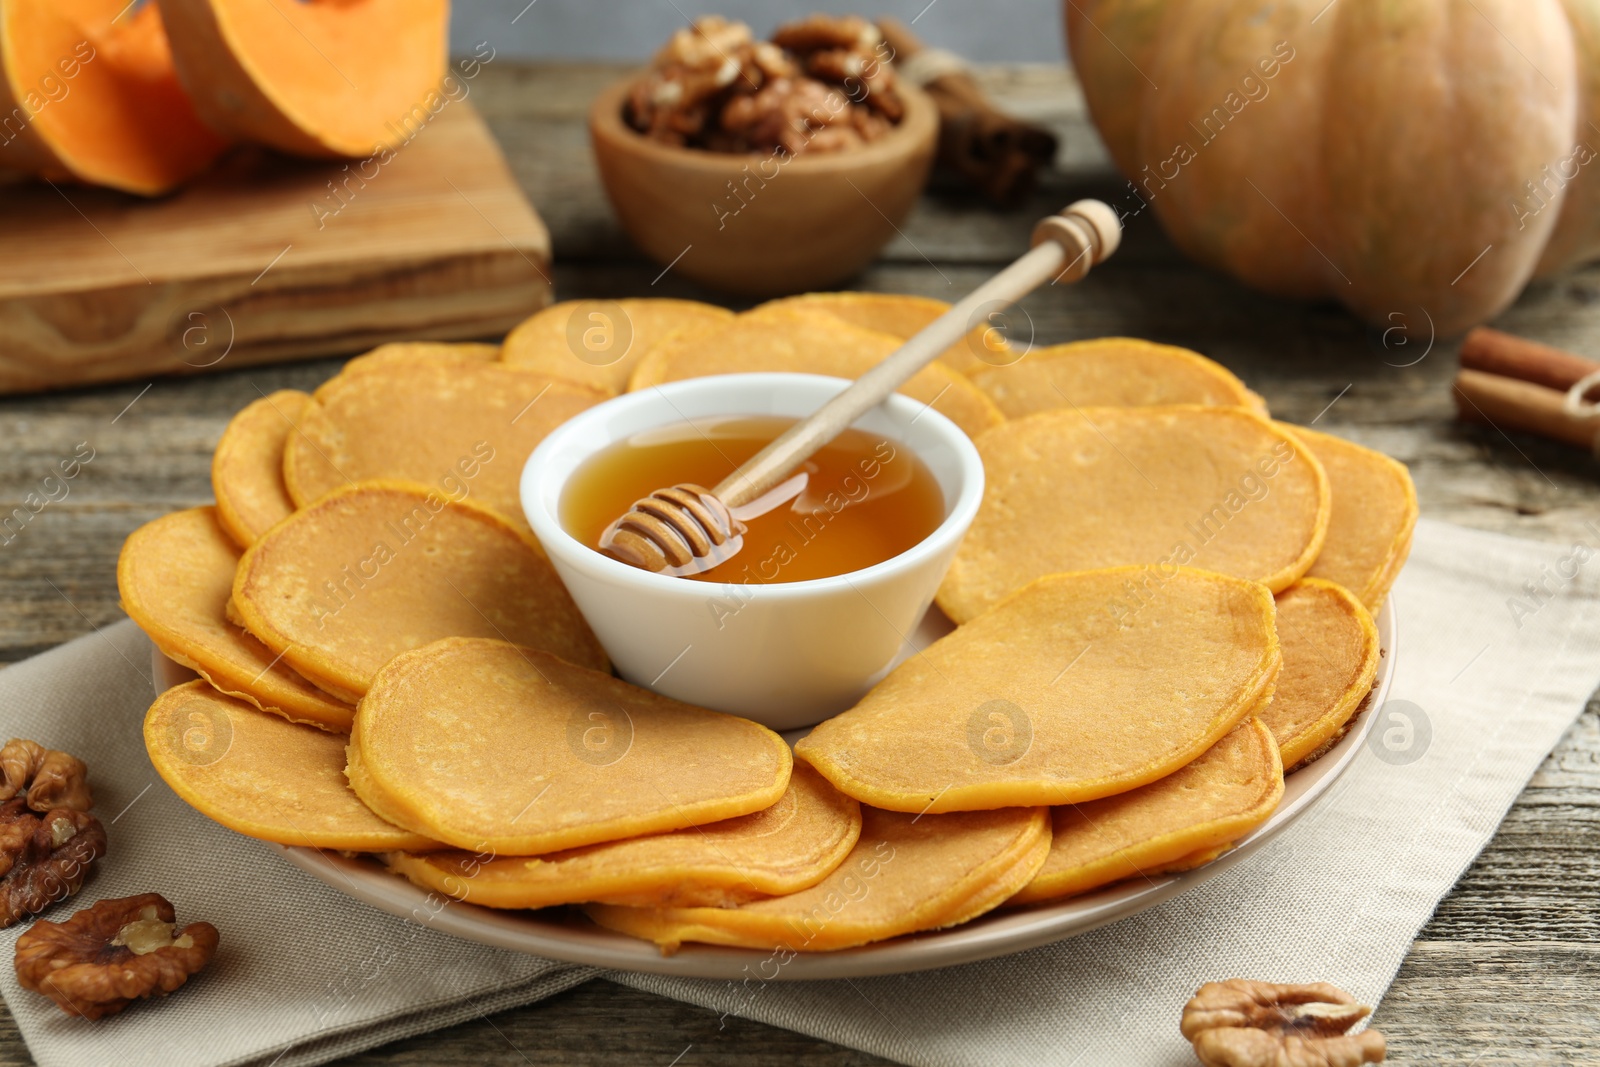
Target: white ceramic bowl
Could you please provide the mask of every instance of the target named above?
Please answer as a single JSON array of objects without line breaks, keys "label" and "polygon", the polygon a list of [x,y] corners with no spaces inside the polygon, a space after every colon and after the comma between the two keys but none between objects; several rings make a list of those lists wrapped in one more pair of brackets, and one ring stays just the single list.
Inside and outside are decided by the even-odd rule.
[{"label": "white ceramic bowl", "polygon": [[810,725],[853,705],[882,676],[922,618],[982,500],[983,470],[976,451],[961,429],[921,402],[897,394],[856,422],[856,427],[906,446],[929,467],[945,497],[945,519],[927,538],[902,554],[868,568],[835,577],[798,582],[731,586],[643,572],[590,549],[568,534],[559,521],[559,501],[568,479],[585,460],[611,444],[646,430],[712,416],[806,416],[850,383],[840,379],[813,375],[764,373],[716,376],[676,382],[611,399],[572,418],[549,435],[532,454],[523,471],[520,494],[529,523],[622,677],[675,699],[741,715],[780,731]]}]

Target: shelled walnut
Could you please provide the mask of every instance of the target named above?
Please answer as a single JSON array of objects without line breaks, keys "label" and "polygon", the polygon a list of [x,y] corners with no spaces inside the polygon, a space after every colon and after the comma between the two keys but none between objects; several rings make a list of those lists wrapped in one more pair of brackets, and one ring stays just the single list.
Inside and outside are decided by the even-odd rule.
[{"label": "shelled walnut", "polygon": [[1379,1032],[1368,1030],[1352,1035],[1346,1031],[1370,1014],[1371,1008],[1355,1003],[1354,998],[1331,984],[1281,985],[1237,979],[1204,984],[1182,1010],[1181,1030],[1204,1067],[1357,1067],[1361,1064],[1383,1062],[1386,1042]]},{"label": "shelled walnut", "polygon": [[890,122],[897,122],[903,113],[903,105],[894,88],[893,53],[875,24],[859,16],[838,17],[819,14],[779,27],[773,34],[772,43],[796,57],[807,75],[821,81],[853,90],[852,99],[858,97]]},{"label": "shelled walnut", "polygon": [[0,805],[0,905],[0,928],[7,927],[77,893],[93,862],[106,852],[106,837],[103,827],[93,815],[64,808],[52,809],[41,816],[26,810],[20,797]]},{"label": "shelled walnut", "polygon": [[842,150],[868,143],[890,132],[905,112],[896,88],[891,54],[876,28],[864,18],[817,15],[779,28],[772,42],[755,42],[748,25],[709,15],[676,32],[654,58],[651,70],[631,89],[623,111],[630,126],[654,139],[677,145],[727,153],[766,152],[787,155]]},{"label": "shelled walnut", "polygon": [[211,961],[218,943],[217,928],[206,922],[191,923],[178,931],[173,907],[164,897],[154,893],[100,902],[60,923],[40,920],[17,940],[14,966],[21,986],[48,997],[69,1014],[94,1020],[121,1011],[136,999],[170,994]]},{"label": "shelled walnut", "polygon": [[29,740],[13,739],[0,748],[0,855],[0,928],[6,927],[78,892],[93,862],[106,852],[107,840],[103,827],[88,810],[93,801],[87,782],[87,769],[82,761]]},{"label": "shelled walnut", "polygon": [[92,798],[87,782],[87,767],[82,761],[64,752],[50,750],[31,740],[13,739],[0,748],[0,801],[8,801],[24,794],[31,810],[42,812],[58,807],[87,812],[92,806]]}]

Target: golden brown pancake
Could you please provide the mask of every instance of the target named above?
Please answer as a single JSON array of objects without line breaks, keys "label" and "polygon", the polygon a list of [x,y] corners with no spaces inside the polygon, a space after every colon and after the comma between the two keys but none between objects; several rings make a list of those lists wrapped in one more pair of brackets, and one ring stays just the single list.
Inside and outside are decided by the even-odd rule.
[{"label": "golden brown pancake", "polygon": [[215,688],[284,718],[343,733],[349,731],[354,708],[328,695],[292,670],[276,653],[227,618],[226,611],[241,551],[222,531],[214,508],[204,507],[171,513],[144,525],[128,537],[119,556],[117,578],[122,607],[167,657],[202,674]]},{"label": "golden brown pancake", "polygon": [[518,493],[522,468],[535,446],[556,426],[603,399],[598,392],[472,356],[400,353],[363,357],[316,391],[286,445],[284,471],[289,494],[300,508],[350,483],[378,479],[397,479],[426,485],[458,500],[464,499],[491,508],[519,528],[527,528]]},{"label": "golden brown pancake", "polygon": [[[770,309],[791,308],[825,312],[855,326],[888,334],[902,340],[909,339],[948,310],[951,305],[943,301],[920,296],[867,292],[820,292],[782,298],[760,305],[752,311],[759,314]],[[985,322],[971,329],[967,336],[940,355],[940,361],[957,372],[966,373],[994,364],[1010,363],[1019,356],[1008,344],[1003,331]]]},{"label": "golden brown pancake", "polygon": [[971,619],[1030,581],[1047,574],[1134,564],[1182,564],[1258,581],[1279,592],[1303,574],[1321,549],[1329,515],[1329,490],[1321,466],[1297,438],[1243,408],[1189,406],[1058,409],[1007,422],[977,441],[987,478],[982,505],[940,589],[937,603],[957,623]]},{"label": "golden brown pancake", "polygon": [[940,812],[1075,803],[1119,793],[1164,777],[1198,757],[1269,697],[1280,663],[1272,595],[1264,585],[1208,572],[1149,567],[1046,576],[901,664],[850,710],[822,723],[796,745],[796,755],[860,802],[892,810]]},{"label": "golden brown pancake", "polygon": [[1042,411],[1066,407],[1115,407],[1190,404],[1255,408],[1265,414],[1264,404],[1236,376],[1219,364],[1189,349],[1130,338],[1108,337],[1031,349],[1015,363],[1002,366],[979,366],[967,372],[975,383],[1009,419],[1019,418]]},{"label": "golden brown pancake", "polygon": [[451,638],[397,657],[378,674],[358,711],[348,750],[347,775],[357,795],[387,819],[430,837],[473,852],[524,856],[696,826],[752,813],[776,804],[787,788],[793,761],[783,738],[754,722],[670,700],[600,672],[574,666],[547,653],[494,640]]},{"label": "golden brown pancake", "polygon": [[1144,870],[1143,874],[1153,877],[1161,875],[1185,873],[1203,866],[1227,854],[1236,846],[1236,842],[1228,842],[1215,846],[1195,851],[1169,863],[1162,864]]},{"label": "golden brown pancake", "polygon": [[531,538],[493,512],[414,484],[366,481],[335,492],[302,509],[256,542],[241,558],[232,590],[232,604],[244,626],[290,665],[325,690],[353,702],[364,693],[379,668],[400,653],[449,636],[498,637],[541,648],[583,666],[606,670],[609,662],[555,572]]},{"label": "golden brown pancake", "polygon": [[[820,311],[784,307],[744,314],[710,333],[691,338],[671,337],[655,347],[636,367],[628,388],[635,391],[671,381],[722,374],[753,372],[794,372],[856,379],[899,347],[901,341],[892,335],[853,326],[834,316]],[[971,437],[1004,421],[998,410],[963,376],[936,362],[913,376],[900,391],[946,415]]]},{"label": "golden brown pancake", "polygon": [[594,389],[610,396],[626,391],[629,378],[641,358],[664,339],[674,335],[686,340],[710,332],[733,318],[733,313],[722,307],[686,300],[655,298],[627,298],[614,301],[589,300],[560,302],[542,310],[516,327],[506,338],[502,356],[503,362]]},{"label": "golden brown pancake", "polygon": [[151,705],[144,722],[144,742],[155,769],[180,797],[208,818],[247,836],[287,845],[368,852],[439,847],[436,843],[383,821],[364,806],[349,788],[343,775],[345,738],[288,722],[219,693],[200,679],[168,690]]},{"label": "golden brown pancake", "polygon": [[1050,854],[1036,877],[1010,901],[1019,904],[1077,895],[1123,879],[1188,869],[1212,858],[1268,819],[1284,795],[1283,768],[1272,734],[1258,718],[1247,719],[1198,758],[1167,777],[1127,792],[1086,803],[1058,807],[1052,810],[1053,832]]},{"label": "golden brown pancake", "polygon": [[1308,577],[1277,596],[1277,629],[1284,662],[1273,703],[1259,714],[1279,743],[1284,765],[1293,770],[1338,737],[1371,690],[1380,658],[1378,632],[1370,615],[1354,595],[1336,583]]},{"label": "golden brown pancake", "polygon": [[824,881],[797,893],[727,908],[638,908],[592,903],[585,910],[599,925],[657,943],[668,954],[687,941],[796,952],[837,950],[968,921],[998,905],[1033,878],[1049,850],[1049,818],[1045,809],[1014,809],[921,816],[878,810],[864,807],[862,833],[852,853]]},{"label": "golden brown pancake", "polygon": [[450,342],[422,341],[418,342],[392,342],[381,345],[364,354],[347,361],[341,373],[363,370],[383,360],[437,357],[472,360],[479,362],[495,362],[501,358],[501,346],[497,344],[476,342]]},{"label": "golden brown pancake", "polygon": [[857,842],[861,826],[860,808],[809,767],[795,764],[786,792],[776,804],[755,813],[692,828],[531,857],[486,856],[456,850],[426,854],[396,853],[387,858],[390,868],[421,886],[467,902],[498,908],[536,908],[589,901],[653,907],[731,906],[751,900],[796,892],[816,884],[841,863]]},{"label": "golden brown pancake", "polygon": [[283,479],[283,457],[286,440],[311,397],[297,390],[280,390],[249,404],[231,419],[213,454],[211,473],[218,518],[227,534],[241,547],[246,547],[267,530],[295,510]]},{"label": "golden brown pancake", "polygon": [[1335,436],[1297,426],[1284,426],[1304,442],[1326,470],[1333,501],[1327,537],[1307,576],[1335,581],[1355,594],[1370,612],[1377,613],[1408,556],[1418,511],[1415,489],[1406,466],[1380,453]]}]

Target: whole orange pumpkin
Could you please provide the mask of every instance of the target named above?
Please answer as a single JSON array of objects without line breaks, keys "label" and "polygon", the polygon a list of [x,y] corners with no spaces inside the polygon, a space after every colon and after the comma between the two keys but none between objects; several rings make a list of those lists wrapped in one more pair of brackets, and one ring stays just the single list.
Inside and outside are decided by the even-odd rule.
[{"label": "whole orange pumpkin", "polygon": [[1119,206],[1125,216],[1150,208],[1184,252],[1262,290],[1298,298],[1333,297],[1371,322],[1390,325],[1420,309],[1443,336],[1490,319],[1514,299],[1528,280],[1600,255],[1600,0],[1065,0],[1068,45],[1094,121],[1128,184]]}]

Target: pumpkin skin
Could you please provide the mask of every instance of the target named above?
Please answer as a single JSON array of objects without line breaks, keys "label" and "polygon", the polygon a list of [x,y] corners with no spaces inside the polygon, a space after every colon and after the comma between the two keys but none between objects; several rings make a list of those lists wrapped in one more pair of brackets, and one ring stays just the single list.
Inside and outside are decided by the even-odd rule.
[{"label": "pumpkin skin", "polygon": [[1214,0],[1065,0],[1068,44],[1093,120],[1131,187],[1119,207],[1127,215],[1149,204],[1175,243],[1190,256],[1259,289],[1291,298],[1336,298],[1364,319],[1389,326],[1422,310],[1438,335],[1452,335],[1491,318],[1513,301],[1529,279],[1600,255],[1600,88],[1600,0]]}]

